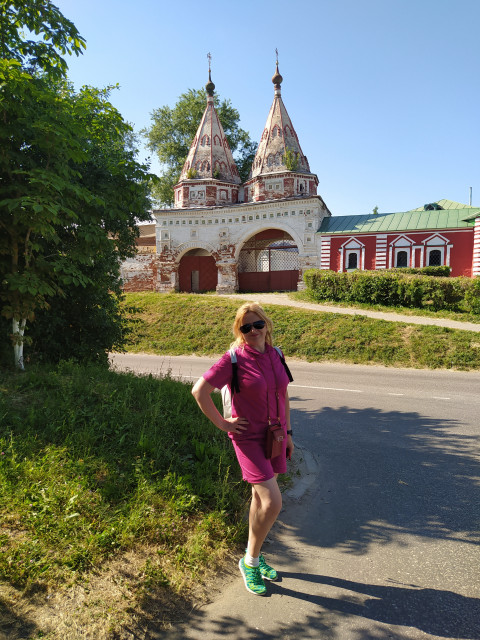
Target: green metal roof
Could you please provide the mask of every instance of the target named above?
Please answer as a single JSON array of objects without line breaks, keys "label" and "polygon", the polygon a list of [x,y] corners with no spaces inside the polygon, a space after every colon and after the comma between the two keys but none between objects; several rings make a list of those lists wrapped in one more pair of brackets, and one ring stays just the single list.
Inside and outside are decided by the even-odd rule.
[{"label": "green metal roof", "polygon": [[459,205],[455,208],[449,206],[459,204],[445,200],[441,200],[436,203],[444,209],[425,211],[423,207],[418,209],[405,212],[343,216],[334,216],[325,218],[318,232],[324,234],[384,233],[404,231],[466,228],[474,226],[474,219],[480,216],[480,208],[470,207],[466,205]]},{"label": "green metal roof", "polygon": [[[456,209],[454,210],[467,209],[476,209],[468,205],[445,199],[441,199],[443,200],[439,200],[431,204],[438,204],[442,209],[447,210]],[[413,210],[414,211],[423,211],[425,205]]]}]

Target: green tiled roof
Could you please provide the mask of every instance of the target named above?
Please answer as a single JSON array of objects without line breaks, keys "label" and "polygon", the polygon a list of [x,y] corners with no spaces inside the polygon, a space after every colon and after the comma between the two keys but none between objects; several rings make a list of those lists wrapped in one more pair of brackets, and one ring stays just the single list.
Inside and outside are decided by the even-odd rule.
[{"label": "green tiled roof", "polygon": [[[439,205],[442,209],[447,210],[453,209],[457,210],[464,209],[475,209],[469,205],[464,204],[452,201],[446,199],[442,199],[433,203]],[[414,209],[414,211],[424,211],[424,206]]]},{"label": "green tiled roof", "polygon": [[446,200],[441,200],[436,203],[443,209],[425,211],[423,207],[408,212],[326,217],[323,221],[318,233],[327,234],[383,233],[419,230],[428,230],[466,228],[474,226],[474,219],[480,216],[480,208],[476,208]]}]

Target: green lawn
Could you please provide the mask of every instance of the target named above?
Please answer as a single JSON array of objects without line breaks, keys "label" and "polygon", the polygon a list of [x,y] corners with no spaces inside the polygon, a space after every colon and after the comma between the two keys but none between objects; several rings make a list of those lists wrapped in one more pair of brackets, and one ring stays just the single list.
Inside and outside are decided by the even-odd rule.
[{"label": "green lawn", "polygon": [[[285,355],[311,361],[334,361],[402,367],[480,369],[480,335],[475,332],[378,320],[358,315],[354,316],[313,311],[291,307],[264,305],[274,322],[274,342],[283,348]],[[218,297],[182,294],[133,293],[126,295],[124,307],[129,319],[129,333],[126,349],[131,352],[177,355],[184,354],[212,355],[223,353],[233,339],[231,328],[236,310],[242,302]]]}]

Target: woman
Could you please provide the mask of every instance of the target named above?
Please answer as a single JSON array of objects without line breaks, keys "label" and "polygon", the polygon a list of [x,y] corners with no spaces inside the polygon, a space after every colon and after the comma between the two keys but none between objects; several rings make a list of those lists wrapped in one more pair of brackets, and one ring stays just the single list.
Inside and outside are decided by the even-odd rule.
[{"label": "woman", "polygon": [[[267,564],[261,552],[262,544],[281,510],[282,498],[277,482],[278,473],[286,473],[286,456],[291,457],[294,447],[290,422],[290,413],[287,389],[289,378],[278,354],[272,345],[272,322],[258,303],[246,303],[238,309],[233,326],[233,332],[236,339],[233,345],[237,357],[239,390],[232,394],[232,417],[224,418],[217,410],[211,397],[212,391],[232,382],[232,364],[229,351],[201,377],[193,387],[192,392],[203,413],[221,430],[227,432],[232,441],[242,471],[243,479],[252,485],[252,497],[249,514],[249,537],[245,556],[238,562],[247,590],[258,595],[266,594],[264,579],[277,580],[277,572]],[[266,458],[266,441],[269,422],[281,424],[281,454],[271,459]]]}]

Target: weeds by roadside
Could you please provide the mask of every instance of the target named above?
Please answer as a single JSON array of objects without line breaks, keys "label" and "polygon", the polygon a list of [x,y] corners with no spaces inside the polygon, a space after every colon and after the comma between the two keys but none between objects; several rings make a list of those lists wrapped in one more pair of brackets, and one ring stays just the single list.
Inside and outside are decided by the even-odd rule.
[{"label": "weeds by roadside", "polygon": [[62,584],[73,584],[135,549],[141,549],[145,556],[136,598],[158,587],[177,593],[202,575],[209,563],[215,563],[237,542],[245,527],[242,516],[247,498],[230,443],[225,435],[212,427],[199,411],[190,394],[190,387],[167,377],[159,379],[112,372],[96,366],[81,367],[71,363],[63,363],[57,367],[31,367],[25,374],[0,373],[0,579],[18,590],[29,592],[48,590]]}]

